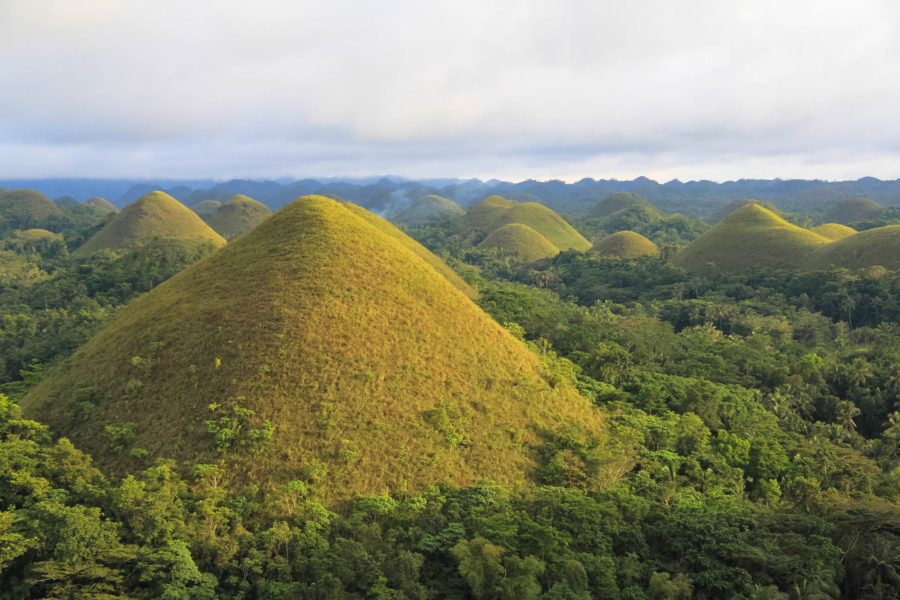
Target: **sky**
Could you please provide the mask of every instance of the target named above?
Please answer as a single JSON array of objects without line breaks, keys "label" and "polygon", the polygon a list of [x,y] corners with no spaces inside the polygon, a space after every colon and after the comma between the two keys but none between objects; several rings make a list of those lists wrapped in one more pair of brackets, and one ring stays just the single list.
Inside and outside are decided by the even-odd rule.
[{"label": "sky", "polygon": [[0,178],[57,177],[236,178],[397,175],[413,178],[474,177],[511,180],[651,177],[657,179],[816,178],[830,180],[900,176],[900,2],[869,0],[616,0],[291,1],[257,0],[0,0]]}]

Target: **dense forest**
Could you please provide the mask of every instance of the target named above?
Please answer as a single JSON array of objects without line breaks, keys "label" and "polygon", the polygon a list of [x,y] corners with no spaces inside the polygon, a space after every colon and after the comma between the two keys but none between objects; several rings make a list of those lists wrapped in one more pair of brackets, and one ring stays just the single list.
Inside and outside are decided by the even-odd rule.
[{"label": "dense forest", "polygon": [[[572,384],[603,413],[609,437],[593,438],[563,428],[544,431],[530,483],[502,486],[491,481],[460,487],[442,483],[406,492],[329,501],[319,491],[327,474],[306,472],[280,486],[230,486],[223,475],[223,463],[196,464],[186,473],[173,460],[154,459],[125,477],[101,474],[88,455],[41,423],[23,418],[18,401],[132,300],[216,251],[214,244],[155,239],[129,252],[72,253],[103,223],[68,221],[60,236],[29,240],[11,230],[3,243],[0,317],[0,598],[412,598],[588,600],[896,598],[900,591],[900,272],[876,266],[863,269],[758,269],[741,274],[713,267],[691,271],[671,265],[670,257],[709,226],[684,216],[619,213],[620,225],[596,214],[568,219],[590,241],[618,229],[637,229],[660,246],[659,254],[623,258],[565,249],[550,257],[524,263],[478,245],[486,235],[459,228],[458,217],[406,226],[405,231],[439,256],[478,291],[477,305],[538,355],[549,387]],[[143,461],[147,451],[133,445],[133,425],[106,426],[108,449]],[[207,422],[211,432],[239,445],[242,422],[239,412]],[[69,398],[70,411],[90,417],[90,398]],[[448,444],[464,443],[466,431],[447,431]]]}]

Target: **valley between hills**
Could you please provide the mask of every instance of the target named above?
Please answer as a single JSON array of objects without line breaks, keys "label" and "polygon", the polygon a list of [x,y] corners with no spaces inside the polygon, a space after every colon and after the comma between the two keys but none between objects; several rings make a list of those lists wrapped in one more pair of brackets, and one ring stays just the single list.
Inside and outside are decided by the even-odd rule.
[{"label": "valley between hills", "polygon": [[893,598],[900,594],[900,200],[887,182],[859,181],[853,186],[741,181],[767,193],[755,199],[700,183],[659,186],[642,179],[616,190],[607,182],[408,182],[385,179],[373,182],[235,182],[227,187],[131,186],[112,198],[49,196],[28,187],[0,191],[0,598],[411,598],[578,600]]}]

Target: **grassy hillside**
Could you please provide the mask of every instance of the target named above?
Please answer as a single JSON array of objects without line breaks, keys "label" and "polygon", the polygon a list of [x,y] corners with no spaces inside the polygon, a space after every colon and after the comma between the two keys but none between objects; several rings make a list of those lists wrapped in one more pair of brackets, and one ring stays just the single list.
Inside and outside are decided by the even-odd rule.
[{"label": "grassy hillside", "polygon": [[836,223],[826,223],[809,229],[811,231],[828,239],[834,241],[843,239],[857,233],[856,230],[848,226]]},{"label": "grassy hillside", "polygon": [[126,251],[142,244],[154,238],[207,241],[219,246],[224,245],[226,241],[208,226],[192,211],[167,194],[157,191],[146,195],[125,207],[122,211],[113,216],[107,224],[72,254],[76,256],[84,256],[101,249],[109,249],[115,251]]},{"label": "grassy hillside", "polygon": [[192,206],[191,209],[200,217],[205,220],[215,213],[224,203],[215,200],[207,199],[208,200],[203,200]]},{"label": "grassy hillside", "polygon": [[550,209],[540,204],[531,202],[515,205],[497,216],[495,223],[495,228],[511,223],[520,223],[528,226],[544,236],[561,251],[573,249],[584,252],[591,247],[589,242],[560,216]]},{"label": "grassy hillside", "polygon": [[452,285],[465,294],[468,298],[475,299],[479,294],[442,260],[416,241],[404,233],[389,222],[366,210],[356,205],[348,203],[342,203],[349,210],[382,232],[393,238],[407,249],[413,252],[431,266],[435,271],[441,275]]},{"label": "grassy hillside", "polygon": [[66,210],[54,204],[47,196],[37,191],[28,189],[0,190],[0,228],[7,230],[49,226],[55,220],[65,219]]},{"label": "grassy hillside", "polygon": [[107,213],[114,212],[118,212],[118,209],[108,200],[98,196],[90,198],[83,203],[83,206],[89,206],[99,212]]},{"label": "grassy hillside", "polygon": [[776,214],[778,213],[778,209],[771,202],[763,202],[750,198],[743,198],[731,202],[716,212],[708,219],[710,223],[716,224],[738,210],[746,206],[754,204],[761,206]]},{"label": "grassy hillside", "polygon": [[248,232],[272,214],[270,209],[262,203],[243,195],[236,195],[216,209],[207,219],[207,224],[214,230],[227,240],[232,240]]},{"label": "grassy hillside", "polygon": [[76,207],[80,205],[79,201],[72,197],[68,196],[62,196],[57,198],[53,199],[53,203],[59,207],[65,209],[71,209]]},{"label": "grassy hillside", "polygon": [[[596,433],[603,430],[599,413],[565,383],[550,386],[537,358],[406,245],[359,215],[361,211],[315,195],[297,200],[249,233],[126,306],[111,323],[22,400],[26,414],[48,421],[56,431],[93,452],[99,467],[119,473],[162,456],[174,458],[184,471],[192,464],[221,462],[228,481],[270,487],[294,478],[315,481],[328,499],[419,489],[436,482],[473,483],[486,478],[508,485],[527,481],[534,466],[540,430],[566,422]],[[129,448],[146,449],[147,459],[134,458]]]},{"label": "grassy hillside", "polygon": [[804,263],[810,251],[831,241],[824,237],[789,223],[771,211],[757,204],[748,204],[734,212],[691,243],[672,258],[672,264],[694,270],[702,268],[708,263],[714,263],[724,269],[743,272],[761,268],[797,266]]},{"label": "grassy hillside", "polygon": [[834,242],[815,250],[805,261],[804,266],[824,269],[834,267],[841,267],[853,269],[875,266],[881,266],[891,269],[900,269],[900,225],[893,225],[864,231]]},{"label": "grassy hillside", "polygon": [[546,258],[550,258],[559,254],[559,249],[545,237],[527,225],[516,223],[511,223],[498,228],[489,234],[476,248],[483,249],[497,249],[501,255],[519,263],[529,263]]},{"label": "grassy hillside", "polygon": [[626,258],[630,258],[647,255],[655,255],[659,253],[659,247],[646,237],[631,231],[620,231],[605,237],[593,245],[590,252],[603,256],[609,256]]},{"label": "grassy hillside", "polygon": [[882,208],[878,203],[867,198],[850,198],[837,203],[828,212],[825,217],[825,222],[832,222],[842,224],[847,224],[872,218],[878,215]]},{"label": "grassy hillside", "polygon": [[470,207],[462,219],[462,224],[465,229],[488,233],[499,226],[497,222],[498,217],[517,204],[516,202],[498,195],[493,195],[486,198],[480,202]]},{"label": "grassy hillside", "polygon": [[465,212],[458,204],[447,198],[432,194],[428,194],[417,199],[408,207],[393,218],[394,222],[406,225],[412,225],[426,221],[430,221],[462,216]]}]

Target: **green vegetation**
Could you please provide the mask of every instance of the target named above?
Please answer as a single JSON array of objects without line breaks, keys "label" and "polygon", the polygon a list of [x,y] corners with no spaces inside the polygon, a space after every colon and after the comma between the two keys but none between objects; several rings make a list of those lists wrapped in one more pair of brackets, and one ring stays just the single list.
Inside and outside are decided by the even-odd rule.
[{"label": "green vegetation", "polygon": [[603,238],[592,246],[590,252],[595,253],[600,256],[609,256],[623,258],[630,258],[647,255],[655,255],[659,253],[659,248],[652,241],[641,235],[631,231],[619,231]]},{"label": "green vegetation", "polygon": [[114,215],[105,226],[74,252],[74,256],[83,257],[99,250],[126,251],[137,247],[154,239],[167,239],[208,241],[221,246],[226,240],[207,226],[195,213],[164,192],[153,192],[142,197]]},{"label": "green vegetation", "polygon": [[82,206],[91,208],[91,209],[101,213],[113,213],[118,212],[118,209],[110,202],[106,199],[101,197],[96,196],[90,198],[83,203]]},{"label": "green vegetation", "polygon": [[479,232],[486,234],[495,229],[499,226],[498,222],[499,216],[517,204],[515,201],[496,195],[491,195],[468,209],[462,219],[462,224],[465,229]]},{"label": "green vegetation", "polygon": [[491,233],[476,247],[481,250],[495,250],[498,255],[517,263],[530,263],[547,258],[551,258],[559,253],[559,249],[555,246],[545,237],[527,225],[516,223],[512,223],[501,226]]},{"label": "green vegetation", "polygon": [[[132,456],[106,452],[101,433],[107,425],[137,422],[135,445],[149,451],[149,458],[174,458],[180,466],[225,460],[224,477],[231,482],[272,487],[295,478],[314,458],[330,475],[319,484],[323,498],[419,489],[442,480],[466,485],[487,478],[509,485],[526,481],[534,468],[539,435],[566,423],[590,433],[600,433],[601,419],[581,396],[523,345],[481,311],[407,245],[359,215],[360,210],[320,197],[306,197],[283,209],[254,230],[124,307],[113,321],[23,399],[23,408],[93,452],[98,466],[117,474],[137,466]],[[210,405],[233,401],[254,415],[250,420],[256,430],[268,419],[274,429],[270,444],[250,457],[239,449],[221,456],[207,434]],[[465,431],[465,443],[448,443],[446,430],[428,425],[425,413],[444,405],[456,429]],[[83,388],[91,388],[94,403],[89,420],[73,419],[69,402]]]},{"label": "green vegetation", "polygon": [[27,189],[19,189],[15,190],[0,190],[0,233],[7,233],[14,230],[21,230],[33,228],[43,228],[58,232],[64,225],[66,221],[64,209],[56,205],[42,193]]},{"label": "green vegetation", "polygon": [[893,269],[900,268],[900,224],[863,231],[816,249],[805,262],[805,266],[822,269],[834,267],[840,267],[854,269],[876,266],[881,266]]},{"label": "green vegetation", "polygon": [[251,230],[272,214],[270,209],[263,204],[244,195],[236,195],[220,206],[210,215],[206,219],[208,225],[228,241],[235,239]]},{"label": "green vegetation", "polygon": [[429,193],[417,199],[408,207],[392,218],[394,222],[409,226],[415,225],[427,221],[437,221],[459,217],[466,213],[458,204],[447,198]]},{"label": "green vegetation", "polygon": [[206,220],[216,212],[224,203],[216,200],[208,199],[194,204],[191,208],[195,213],[203,219]]},{"label": "green vegetation", "polygon": [[497,214],[493,221],[495,229],[507,224],[516,223],[527,225],[542,235],[560,250],[575,250],[583,252],[590,248],[590,243],[561,217],[548,208],[540,204],[532,202],[528,202],[514,205],[504,212]]},{"label": "green vegetation", "polygon": [[605,219],[611,216],[616,212],[629,209],[644,209],[651,212],[656,212],[659,216],[659,211],[648,201],[636,193],[630,192],[616,192],[607,196],[601,200],[589,210],[586,216],[588,218]]},{"label": "green vegetation", "polygon": [[856,234],[856,230],[848,226],[836,223],[826,223],[809,229],[811,231],[828,239],[834,241],[840,240],[850,236]]},{"label": "green vegetation", "polygon": [[758,205],[780,216],[782,216],[776,206],[770,202],[763,202],[750,198],[742,198],[729,203],[718,211],[710,218],[710,222],[714,224],[718,223],[745,206],[752,205]]},{"label": "green vegetation", "polygon": [[830,242],[827,238],[787,222],[771,211],[757,204],[748,204],[734,212],[691,243],[672,258],[672,262],[677,266],[692,270],[702,269],[712,262],[720,268],[735,272],[743,272],[764,268],[775,268],[802,265],[814,248]]},{"label": "green vegetation", "polygon": [[839,202],[830,209],[825,217],[825,221],[842,224],[849,224],[858,221],[876,218],[883,208],[875,201],[865,198],[851,198]]}]

